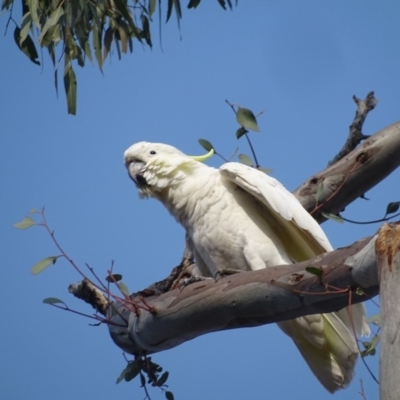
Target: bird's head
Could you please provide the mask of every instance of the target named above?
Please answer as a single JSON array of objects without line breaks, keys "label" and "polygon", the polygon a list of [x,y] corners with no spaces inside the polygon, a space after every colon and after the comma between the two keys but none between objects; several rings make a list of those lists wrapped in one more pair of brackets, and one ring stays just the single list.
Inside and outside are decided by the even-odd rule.
[{"label": "bird's head", "polygon": [[124,161],[130,177],[134,182],[139,190],[140,197],[157,197],[157,194],[167,187],[171,187],[177,184],[186,177],[189,172],[199,166],[199,161],[203,161],[213,155],[213,150],[205,156],[188,156],[174,147],[166,144],[145,142],[140,142],[133,145],[126,150],[124,154]]}]

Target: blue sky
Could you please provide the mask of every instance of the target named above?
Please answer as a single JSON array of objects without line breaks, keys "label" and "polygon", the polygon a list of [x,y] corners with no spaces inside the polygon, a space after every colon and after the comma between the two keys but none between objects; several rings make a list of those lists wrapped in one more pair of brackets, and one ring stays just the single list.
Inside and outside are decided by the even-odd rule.
[{"label": "blue sky", "polygon": [[[312,174],[322,169],[342,145],[355,111],[351,95],[363,97],[372,89],[380,101],[365,123],[364,134],[371,134],[399,119],[400,66],[399,26],[400,4],[396,2],[351,1],[351,2],[288,1],[282,2],[240,2],[233,12],[223,12],[216,2],[203,2],[196,11],[184,9],[181,40],[174,20],[163,28],[163,52],[158,44],[156,26],[154,32],[154,50],[144,49],[136,42],[134,52],[119,62],[115,53],[106,63],[103,77],[94,65],[78,70],[78,116],[67,116],[64,94],[54,95],[52,63],[45,55],[43,71],[27,59],[15,46],[11,30],[1,38],[0,88],[2,199],[0,231],[3,269],[0,290],[3,301],[3,327],[1,333],[0,393],[8,400],[33,399],[143,399],[144,394],[138,381],[116,385],[115,380],[124,366],[122,352],[111,342],[106,327],[93,328],[85,319],[41,304],[44,297],[54,296],[63,299],[70,307],[90,313],[90,309],[67,293],[68,284],[80,278],[64,261],[35,277],[29,270],[36,261],[58,253],[44,230],[36,227],[23,232],[12,228],[12,224],[23,218],[30,208],[46,206],[49,223],[68,254],[79,264],[89,263],[101,277],[105,275],[112,259],[131,290],[137,290],[165,277],[180,260],[183,244],[183,230],[158,202],[139,200],[136,190],[127,175],[122,160],[123,151],[134,142],[145,140],[169,143],[190,154],[202,153],[197,138],[208,138],[222,154],[229,155],[239,143],[241,152],[250,153],[244,141],[237,142],[234,135],[237,127],[233,113],[224,101],[228,99],[256,112],[266,110],[259,122],[262,132],[252,136],[261,164],[274,170],[272,175],[292,190]],[[169,384],[177,399],[216,399],[271,398],[320,400],[332,397],[316,381],[290,340],[274,325],[216,333],[195,339],[177,348],[152,356],[170,373]],[[359,200],[347,208],[344,215],[355,220],[375,219],[383,215],[388,202],[400,200],[399,171],[395,171],[387,180],[366,194],[370,201]],[[375,232],[380,224],[359,226],[327,222],[323,226],[334,247],[344,246]],[[347,390],[334,395],[337,400],[360,399],[360,378],[363,382],[367,400],[377,398],[378,388],[360,362],[353,383]],[[378,374],[377,357],[367,359],[372,370]],[[152,400],[165,398],[158,390],[151,390]],[[0,32],[4,33],[6,17],[0,17]],[[371,314],[378,312],[373,305],[367,305]],[[220,160],[214,158],[209,164],[217,166]]]}]

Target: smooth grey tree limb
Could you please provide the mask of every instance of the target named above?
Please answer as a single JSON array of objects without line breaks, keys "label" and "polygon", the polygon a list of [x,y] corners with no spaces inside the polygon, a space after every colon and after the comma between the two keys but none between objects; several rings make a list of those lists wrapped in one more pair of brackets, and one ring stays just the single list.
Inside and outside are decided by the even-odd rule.
[{"label": "smooth grey tree limb", "polygon": [[[320,223],[327,219],[321,213],[339,214],[348,205],[390,175],[400,164],[400,122],[396,122],[371,136],[367,140],[336,163],[308,179],[293,192],[302,204],[313,216]],[[317,202],[316,195],[321,186],[320,195]]]},{"label": "smooth grey tree limb", "polygon": [[[122,326],[109,325],[111,336],[115,343],[126,352],[135,355],[154,353],[172,348],[203,334],[218,331],[246,327],[252,327],[277,322],[315,313],[331,312],[343,308],[348,305],[368,300],[378,294],[379,290],[377,260],[375,252],[375,243],[381,232],[376,235],[359,241],[348,247],[320,255],[308,261],[290,265],[283,265],[257,271],[243,272],[221,278],[217,281],[211,278],[158,295],[146,297],[135,295],[131,297],[131,303],[114,303],[107,317],[114,323]],[[314,271],[321,271],[320,275]]]}]

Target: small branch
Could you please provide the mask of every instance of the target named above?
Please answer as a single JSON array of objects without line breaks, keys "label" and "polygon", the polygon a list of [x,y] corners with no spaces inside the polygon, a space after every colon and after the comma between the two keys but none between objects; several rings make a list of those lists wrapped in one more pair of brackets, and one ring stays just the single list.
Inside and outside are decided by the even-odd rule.
[{"label": "small branch", "polygon": [[328,167],[334,164],[338,161],[344,157],[357,147],[361,141],[368,138],[369,136],[362,134],[362,127],[367,116],[370,111],[374,109],[378,101],[374,96],[374,91],[369,92],[364,100],[360,99],[353,95],[353,99],[357,106],[356,114],[352,123],[349,128],[349,134],[347,139],[341,150],[338,153],[328,164]]},{"label": "small branch", "polygon": [[[307,211],[311,212],[316,206],[317,202],[316,195],[318,191],[318,210],[314,210],[313,217],[320,223],[326,220],[322,213],[337,215],[342,212],[345,207],[361,196],[384,179],[400,165],[400,122],[396,122],[376,133],[339,161],[308,179],[299,187],[293,193]],[[321,194],[318,190],[322,184],[323,190]],[[357,162],[357,168],[353,168]]]},{"label": "small branch", "polygon": [[89,304],[98,312],[102,315],[105,316],[110,303],[101,291],[95,286],[86,278],[77,284],[72,284],[68,287],[68,291],[76,297],[84,301]]}]

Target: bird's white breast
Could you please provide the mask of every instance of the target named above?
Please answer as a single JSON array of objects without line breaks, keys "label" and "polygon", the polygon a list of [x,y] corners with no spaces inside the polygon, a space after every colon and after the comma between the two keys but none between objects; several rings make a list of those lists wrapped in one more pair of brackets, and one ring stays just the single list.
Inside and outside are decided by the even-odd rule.
[{"label": "bird's white breast", "polygon": [[[261,208],[258,201],[234,184],[221,176],[218,170],[213,170],[213,174],[199,175],[179,186],[176,190],[175,196],[171,196],[169,204],[166,204],[170,211],[185,228],[195,249],[206,265],[209,272],[213,275],[218,271],[224,269],[247,270],[253,270],[291,262],[283,246],[261,213]],[[173,197],[180,200],[174,201]]]}]

